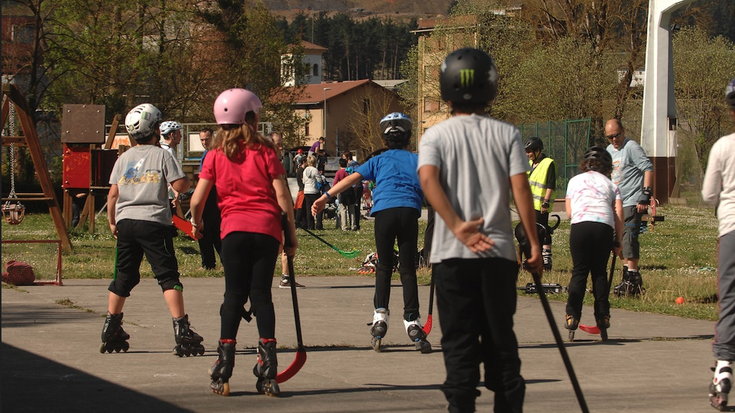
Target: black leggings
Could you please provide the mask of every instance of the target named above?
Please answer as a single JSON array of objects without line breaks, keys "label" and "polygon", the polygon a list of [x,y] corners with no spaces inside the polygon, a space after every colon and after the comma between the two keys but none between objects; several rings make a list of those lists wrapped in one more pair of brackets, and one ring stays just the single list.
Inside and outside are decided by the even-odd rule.
[{"label": "black leggings", "polygon": [[374,308],[389,308],[391,278],[393,270],[394,246],[396,238],[398,242],[400,267],[399,272],[403,289],[404,309],[404,319],[410,321],[419,318],[419,305],[416,272],[416,263],[419,211],[413,208],[403,207],[385,209],[374,214],[375,218],[374,233],[378,258],[376,269]]},{"label": "black leggings", "polygon": [[275,338],[275,315],[271,292],[272,280],[279,248],[279,242],[271,236],[257,233],[239,232],[231,232],[222,241],[222,258],[225,276],[225,288],[224,301],[220,310],[221,318],[221,339],[235,339],[243,314],[243,308],[249,298],[251,304],[251,310],[256,318],[260,338]]},{"label": "black leggings", "polygon": [[608,316],[610,307],[608,298],[609,292],[609,286],[607,278],[607,264],[613,244],[613,228],[606,224],[595,222],[582,222],[571,225],[570,238],[570,249],[573,262],[572,274],[568,289],[568,299],[566,307],[566,314],[574,316],[577,320],[581,320],[581,314],[588,274],[591,273],[594,298],[594,314],[596,320]]}]

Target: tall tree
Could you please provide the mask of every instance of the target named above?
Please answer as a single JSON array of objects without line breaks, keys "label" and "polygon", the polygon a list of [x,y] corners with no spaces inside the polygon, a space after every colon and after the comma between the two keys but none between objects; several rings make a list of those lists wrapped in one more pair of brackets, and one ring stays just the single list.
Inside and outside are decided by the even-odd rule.
[{"label": "tall tree", "polygon": [[673,37],[675,90],[679,123],[680,139],[691,139],[702,167],[706,166],[707,158],[712,145],[718,138],[733,129],[725,126],[729,124],[730,119],[724,100],[724,87],[734,75],[735,59],[735,44],[722,36],[710,38],[704,30],[685,27]]}]

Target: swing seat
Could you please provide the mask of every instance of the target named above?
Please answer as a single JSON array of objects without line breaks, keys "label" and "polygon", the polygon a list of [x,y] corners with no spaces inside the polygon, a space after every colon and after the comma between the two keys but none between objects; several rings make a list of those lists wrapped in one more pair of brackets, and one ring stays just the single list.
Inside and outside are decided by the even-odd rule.
[{"label": "swing seat", "polygon": [[18,203],[13,204],[7,203],[2,207],[2,212],[5,219],[8,224],[13,225],[17,225],[21,223],[24,218],[25,208],[22,204]]}]

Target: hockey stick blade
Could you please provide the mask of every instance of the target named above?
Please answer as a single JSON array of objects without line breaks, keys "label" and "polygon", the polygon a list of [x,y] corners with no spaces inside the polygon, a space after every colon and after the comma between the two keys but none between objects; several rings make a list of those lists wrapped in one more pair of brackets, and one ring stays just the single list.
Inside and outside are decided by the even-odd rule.
[{"label": "hockey stick blade", "polygon": [[346,258],[353,258],[357,257],[360,251],[356,249],[349,251],[344,251],[336,247],[325,240],[304,227],[299,226],[299,228],[303,230],[320,241],[336,251],[341,255]]},{"label": "hockey stick blade", "polygon": [[305,363],[307,358],[307,354],[304,348],[301,345],[297,350],[295,359],[292,362],[286,369],[278,373],[275,379],[276,382],[280,384],[288,380],[298,373]]},{"label": "hockey stick blade", "polygon": [[433,322],[431,313],[427,317],[427,319],[422,329],[427,336],[429,335],[432,329]]},{"label": "hockey stick blade", "polygon": [[172,220],[173,225],[178,229],[185,233],[186,235],[195,240],[194,232],[192,224],[188,221],[174,214]]},{"label": "hockey stick blade", "polygon": [[596,326],[591,326],[580,324],[579,329],[589,334],[598,335],[600,334],[600,329]]}]

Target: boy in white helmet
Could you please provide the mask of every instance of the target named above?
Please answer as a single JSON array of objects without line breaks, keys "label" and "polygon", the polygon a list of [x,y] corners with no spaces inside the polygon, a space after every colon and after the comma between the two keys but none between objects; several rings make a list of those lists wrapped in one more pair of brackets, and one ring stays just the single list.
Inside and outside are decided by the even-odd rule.
[{"label": "boy in white helmet", "polygon": [[117,240],[115,276],[109,287],[108,312],[102,332],[101,352],[127,351],[129,335],[122,329],[123,307],[131,291],[140,282],[140,267],[144,254],[161,289],[172,316],[176,344],[173,353],[179,356],[203,354],[202,337],[191,329],[184,306],[183,287],[179,279],[178,263],[174,253],[172,235],[169,229],[172,221],[171,211],[168,205],[167,188],[169,184],[179,192],[187,190],[192,184],[171,154],[158,146],[161,112],[151,104],[142,104],[131,110],[126,117],[125,124],[129,135],[138,144],[121,155],[115,164],[109,182],[111,186],[108,196],[108,219],[111,231]]}]

